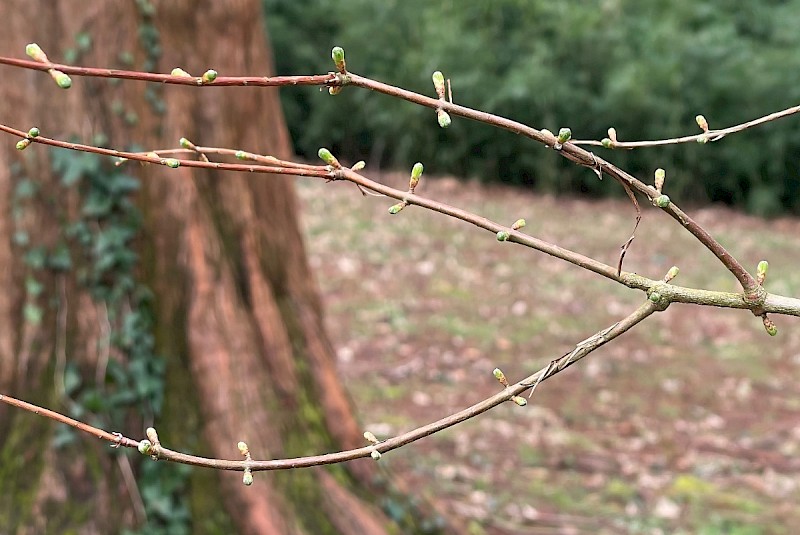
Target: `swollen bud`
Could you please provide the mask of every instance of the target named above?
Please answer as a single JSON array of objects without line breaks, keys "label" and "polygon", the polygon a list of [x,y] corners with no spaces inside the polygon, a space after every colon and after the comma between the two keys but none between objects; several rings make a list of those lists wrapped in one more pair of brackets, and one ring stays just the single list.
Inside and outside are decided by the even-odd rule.
[{"label": "swollen bud", "polygon": [[445,80],[442,71],[435,71],[432,76],[432,80],[437,94],[440,99],[443,99],[445,96]]},{"label": "swollen bud", "polygon": [[664,282],[669,282],[674,279],[678,275],[680,270],[677,266],[672,266],[668,271],[664,278]]},{"label": "swollen bud", "polygon": [[601,144],[604,148],[611,149],[613,148],[613,141],[609,138],[604,138],[601,140]]},{"label": "swollen bud", "polygon": [[510,237],[510,233],[507,231],[499,231],[496,235],[497,240],[503,242],[503,241],[507,241]]},{"label": "swollen bud", "polygon": [[568,128],[561,128],[559,131],[558,138],[558,142],[562,144],[570,140],[572,134],[570,129]]},{"label": "swollen bud", "polygon": [[164,165],[165,165],[171,168],[178,168],[180,165],[180,161],[177,159],[172,158],[168,158],[164,160]]},{"label": "swollen bud", "polygon": [[704,132],[708,132],[709,128],[708,122],[707,122],[706,118],[702,115],[697,115],[695,118],[697,124],[703,131]]},{"label": "swollen bud", "polygon": [[28,132],[28,136],[32,138],[38,137],[40,134],[40,129],[36,127],[32,127]]},{"label": "swollen bud", "polygon": [[417,186],[419,182],[423,172],[424,167],[420,162],[416,162],[413,166],[409,183],[409,189],[413,192]]},{"label": "swollen bud", "polygon": [[758,263],[757,270],[757,282],[762,285],[767,275],[768,270],[769,266],[768,262],[765,260],[763,260]]},{"label": "swollen bud", "polygon": [[655,187],[658,192],[661,192],[665,181],[665,170],[661,168],[657,168],[655,172]]},{"label": "swollen bud", "polygon": [[338,71],[343,74],[346,72],[346,68],[345,55],[343,48],[337,46],[333,48],[331,53],[332,59]]},{"label": "swollen bud", "polygon": [[52,68],[49,72],[51,76],[55,81],[58,86],[63,89],[67,89],[71,87],[72,82],[70,77],[66,74],[62,72]]},{"label": "swollen bud", "polygon": [[449,127],[451,123],[451,119],[448,113],[444,110],[440,108],[441,109],[437,109],[437,119],[439,124],[441,128],[445,128]]},{"label": "swollen bud", "polygon": [[152,448],[152,443],[148,440],[144,440],[140,441],[137,447],[138,451],[143,455],[148,455],[150,452]]},{"label": "swollen bud", "polygon": [[494,368],[493,373],[494,377],[504,386],[508,387],[509,385],[508,381],[506,377],[502,371],[498,368]]},{"label": "swollen bud", "polygon": [[770,336],[776,336],[778,332],[777,327],[771,319],[770,319],[766,314],[762,316],[763,323],[766,330]]},{"label": "swollen bud", "polygon": [[669,197],[666,195],[662,194],[654,199],[653,202],[654,205],[660,208],[665,208],[669,205],[671,201]]},{"label": "swollen bud", "polygon": [[31,43],[26,46],[25,50],[27,55],[34,60],[44,63],[48,63],[49,61],[46,55],[37,43]]},{"label": "swollen bud", "polygon": [[192,77],[189,73],[182,69],[177,67],[173,69],[172,68],[171,74],[172,76],[186,78],[192,78]]},{"label": "swollen bud", "polygon": [[382,456],[380,452],[376,450],[373,450],[371,453],[371,458],[376,461],[380,460]]},{"label": "swollen bud", "polygon": [[379,442],[378,440],[373,433],[369,431],[365,431],[362,436],[368,441],[373,444],[378,444]]},{"label": "swollen bud", "polygon": [[16,149],[21,151],[26,149],[31,143],[30,139],[25,138],[19,141],[15,144]]},{"label": "swollen bud", "polygon": [[243,456],[245,456],[249,455],[249,450],[248,445],[243,441],[241,441],[237,443],[237,448]]},{"label": "swollen bud", "polygon": [[251,486],[253,483],[253,476],[250,470],[245,470],[244,474],[243,475],[243,484],[246,486]]},{"label": "swollen bud", "polygon": [[517,405],[522,407],[527,405],[527,401],[525,398],[518,396],[514,396],[510,399]]},{"label": "swollen bud", "polygon": [[391,206],[388,210],[388,212],[393,215],[397,214],[398,213],[404,209],[407,204],[406,202],[401,202]]},{"label": "swollen bud", "polygon": [[194,145],[186,138],[182,137],[179,141],[180,146],[185,149],[191,149]]},{"label": "swollen bud", "polygon": [[319,148],[318,155],[326,164],[336,168],[340,168],[342,166],[339,162],[332,154],[327,148]]},{"label": "swollen bud", "polygon": [[514,222],[514,223],[511,228],[514,230],[518,230],[526,226],[526,220],[521,218]]},{"label": "swollen bud", "polygon": [[202,80],[204,83],[208,83],[212,82],[216,79],[218,75],[217,71],[210,69],[209,68],[202,76]]}]

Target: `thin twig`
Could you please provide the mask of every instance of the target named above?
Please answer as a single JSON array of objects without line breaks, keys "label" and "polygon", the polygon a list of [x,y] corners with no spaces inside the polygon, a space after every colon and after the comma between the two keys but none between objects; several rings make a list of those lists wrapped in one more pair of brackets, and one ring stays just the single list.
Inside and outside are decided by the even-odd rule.
[{"label": "thin twig", "polygon": [[[637,148],[661,146],[696,142],[705,140],[711,142],[717,141],[730,134],[740,132],[759,125],[796,114],[800,112],[800,105],[798,105],[749,121],[723,129],[711,130],[698,134],[666,139],[623,142],[616,141],[612,141],[610,148],[633,149]],[[604,146],[602,141],[590,140],[575,140],[571,143],[579,145]]]},{"label": "thin twig", "polygon": [[[292,469],[339,463],[371,456],[373,451],[384,453],[399,448],[487,412],[537,384],[560,372],[630,329],[659,309],[656,305],[648,300],[629,316],[578,344],[575,350],[567,353],[546,367],[490,397],[467,408],[419,428],[365,447],[328,454],[285,459],[243,461],[206,458],[183,453],[166,448],[161,445],[154,445],[147,453],[157,459],[222,470],[242,471],[247,468],[254,472]],[[129,447],[139,447],[139,442],[95,428],[49,410],[0,394],[1,401],[70,425],[114,444]]]}]

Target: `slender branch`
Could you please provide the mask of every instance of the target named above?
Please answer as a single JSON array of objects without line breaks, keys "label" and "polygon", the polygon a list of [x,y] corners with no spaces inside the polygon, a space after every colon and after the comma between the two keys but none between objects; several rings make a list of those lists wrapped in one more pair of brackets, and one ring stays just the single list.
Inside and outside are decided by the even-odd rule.
[{"label": "slender branch", "polygon": [[119,158],[172,167],[171,163],[176,163],[180,166],[241,172],[282,174],[332,179],[332,173],[323,166],[299,166],[294,164],[290,167],[261,165],[234,164],[192,160],[186,159],[168,159],[137,152],[131,152],[109,149],[76,143],[66,142],[42,136],[31,137],[25,132],[0,124],[0,130],[29,140],[36,143],[83,152],[87,152]]},{"label": "slender branch", "polygon": [[[544,144],[549,147],[561,147],[558,151],[566,158],[578,164],[608,175],[647,197],[651,202],[660,195],[653,187],[645,184],[633,176],[603,159],[571,143],[559,144],[557,138],[548,132],[538,130],[522,123],[492,114],[444,101],[438,100],[354,74],[348,73],[349,85],[362,87],[433,109],[442,109],[451,115],[460,116],[497,127],[529,138]],[[720,260],[725,267],[736,277],[751,300],[757,302],[763,299],[763,293],[754,277],[715,239],[697,223],[673,203],[662,209],[680,223]]]},{"label": "slender branch", "polygon": [[54,411],[28,403],[23,401],[0,393],[0,401],[10,405],[73,427],[86,433],[93,435],[97,438],[111,442],[114,446],[137,447],[139,442],[115,433],[110,433],[66,416]]},{"label": "slender branch", "polygon": [[[257,461],[251,460],[232,460],[216,459],[194,456],[169,449],[154,443],[147,453],[156,459],[221,470],[242,471],[265,471],[295,469],[330,464],[334,464],[371,456],[373,451],[384,453],[402,447],[482,414],[515,397],[565,369],[595,350],[621,335],[652,314],[664,308],[648,300],[629,316],[577,344],[574,350],[566,353],[535,373],[476,404],[429,424],[370,446],[328,454],[295,458]],[[0,401],[67,424],[117,445],[138,448],[140,442],[98,429],[49,410],[0,394]]]},{"label": "slender branch", "polygon": [[508,242],[520,244],[560,259],[634,289],[650,292],[655,288],[665,286],[660,294],[669,301],[727,308],[747,309],[760,316],[766,313],[776,313],[800,317],[800,299],[769,294],[759,285],[763,299],[756,302],[741,294],[683,287],[671,285],[630,272],[617,272],[617,268],[574,251],[569,250],[462,209],[382,184],[350,169],[334,169],[329,166],[317,166],[282,160],[274,157],[225,148],[196,146],[192,149],[168,149],[135,153],[102,148],[57,140],[43,136],[30,137],[26,132],[0,124],[0,130],[46,145],[115,157],[124,159],[117,163],[132,160],[168,166],[168,160],[159,156],[174,154],[216,154],[232,156],[273,165],[255,165],[233,164],[185,159],[173,159],[181,166],[235,171],[280,174],[349,181],[364,189],[461,220],[496,234],[501,231],[508,232]]},{"label": "slender branch", "polygon": [[[460,116],[481,122],[519,134],[559,150],[563,156],[578,164],[592,169],[599,173],[605,173],[653,201],[658,194],[654,188],[645,184],[630,174],[572,143],[560,144],[552,134],[506,118],[458,105],[444,99],[435,99],[348,72],[309,76],[267,77],[219,77],[207,83],[202,77],[186,77],[130,71],[81,67],[4,57],[0,57],[0,64],[43,71],[48,71],[54,68],[67,74],[148,81],[201,87],[208,86],[270,86],[315,85],[334,87],[349,85],[365,88],[434,109],[441,109],[452,115]],[[756,280],[720,243],[672,202],[662,209],[681,224],[718,258],[740,283],[748,299],[758,306],[766,295]]]},{"label": "slender branch", "polygon": [[[800,105],[798,105],[749,121],[723,129],[710,130],[698,134],[666,139],[625,142],[612,141],[609,148],[615,149],[619,148],[626,149],[630,149],[679,144],[694,142],[717,141],[729,134],[740,132],[753,127],[769,122],[796,114],[800,112]],[[575,140],[571,143],[579,145],[604,146],[602,141],[590,140]]]},{"label": "slender branch", "polygon": [[283,86],[315,86],[338,85],[335,73],[320,75],[290,76],[258,77],[249,76],[235,77],[218,76],[214,81],[204,81],[201,76],[184,77],[175,75],[113,69],[82,67],[53,63],[43,63],[38,61],[0,56],[0,64],[40,71],[47,71],[54,68],[68,75],[132,80],[199,87],[226,86],[278,87]]}]

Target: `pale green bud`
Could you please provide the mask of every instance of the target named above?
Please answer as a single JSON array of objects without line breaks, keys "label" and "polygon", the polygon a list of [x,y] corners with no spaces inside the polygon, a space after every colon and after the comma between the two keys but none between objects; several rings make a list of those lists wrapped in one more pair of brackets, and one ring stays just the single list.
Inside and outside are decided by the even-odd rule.
[{"label": "pale green bud", "polygon": [[441,128],[445,128],[449,127],[451,123],[451,119],[449,115],[445,110],[441,109],[437,109],[437,119],[439,124]]},{"label": "pale green bud", "polygon": [[654,199],[653,202],[654,205],[660,208],[665,208],[669,205],[671,201],[669,197],[666,195],[660,195],[660,196]]},{"label": "pale green bud", "polygon": [[33,127],[28,131],[28,135],[32,138],[38,137],[40,135],[40,131],[38,127]]},{"label": "pale green bud", "polygon": [[243,484],[246,486],[250,486],[252,485],[254,480],[252,474],[250,470],[245,470],[244,474],[243,475]]},{"label": "pale green bud", "polygon": [[319,148],[318,155],[326,164],[337,168],[342,167],[338,161],[327,148]]},{"label": "pale green bud", "polygon": [[510,237],[510,233],[507,231],[499,231],[496,236],[498,241],[507,241]]},{"label": "pale green bud", "polygon": [[217,77],[218,75],[217,71],[210,69],[209,68],[202,76],[202,81],[205,83],[213,82]]},{"label": "pale green bud", "polygon": [[178,159],[172,158],[168,158],[164,160],[164,165],[165,165],[171,168],[177,168],[180,166],[180,162]]},{"label": "pale green bud", "polygon": [[570,140],[572,135],[571,130],[568,128],[561,128],[559,131],[558,138],[558,142],[562,144]]},{"label": "pale green bud", "polygon": [[373,450],[371,453],[371,458],[376,461],[380,460],[382,456],[380,452],[376,450]]},{"label": "pale green bud", "polygon": [[337,46],[333,48],[331,53],[332,59],[337,69],[341,73],[345,73],[346,69],[345,54],[343,48]]},{"label": "pale green bud", "polygon": [[49,61],[46,55],[37,43],[31,43],[26,46],[25,50],[27,55],[36,61],[44,63],[48,63]]}]

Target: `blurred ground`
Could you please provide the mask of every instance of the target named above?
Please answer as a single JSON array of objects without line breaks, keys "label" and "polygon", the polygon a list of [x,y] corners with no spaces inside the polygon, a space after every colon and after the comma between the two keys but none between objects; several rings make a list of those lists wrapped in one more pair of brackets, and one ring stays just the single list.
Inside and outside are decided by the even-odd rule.
[{"label": "blurred ground", "polygon": [[[470,520],[473,534],[624,533],[793,533],[800,516],[800,319],[775,316],[780,335],[768,337],[759,319],[744,311],[674,305],[539,387],[527,408],[508,404],[464,424],[384,456],[380,462],[451,513]],[[392,217],[386,212],[393,200],[361,196],[352,184],[299,181],[308,250],[326,301],[328,328],[337,347],[340,367],[365,427],[382,439],[430,422],[489,396],[501,388],[490,371],[499,366],[513,382],[530,373],[633,310],[646,296],[522,246],[497,242],[492,234],[413,206]],[[557,200],[512,189],[424,177],[418,192],[508,224],[523,216],[528,222],[525,232],[615,265],[619,247],[628,237],[634,222],[633,206],[621,201]],[[689,211],[738,258],[753,270],[760,259],[770,260],[767,290],[800,297],[800,220],[765,221],[712,207]],[[656,209],[644,205],[644,218],[624,268],[658,279],[674,264],[682,268],[676,284],[737,292],[736,281],[676,223]],[[407,176],[386,174],[381,180],[403,190]]]}]

